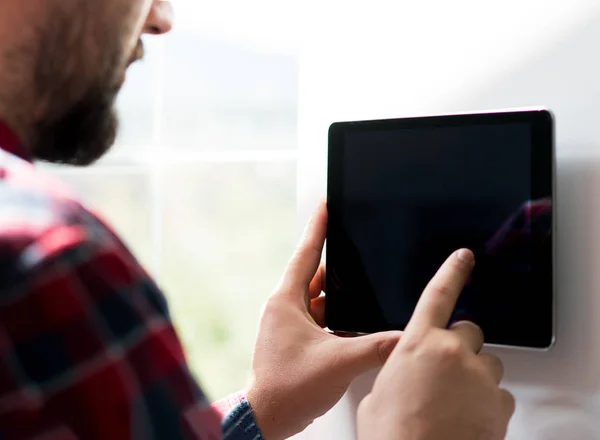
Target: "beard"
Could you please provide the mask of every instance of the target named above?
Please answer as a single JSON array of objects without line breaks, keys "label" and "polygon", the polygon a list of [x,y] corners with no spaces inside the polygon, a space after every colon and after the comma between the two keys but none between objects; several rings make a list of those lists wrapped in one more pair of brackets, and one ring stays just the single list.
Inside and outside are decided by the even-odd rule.
[{"label": "beard", "polygon": [[90,90],[76,102],[72,104],[64,111],[45,118],[34,126],[35,137],[32,144],[32,150],[36,159],[48,162],[80,166],[90,165],[107,153],[116,140],[118,121],[114,107],[116,96],[116,92],[109,92],[101,88],[95,88]]},{"label": "beard", "polygon": [[40,49],[35,60],[34,84],[36,93],[43,103],[42,115],[35,121],[31,135],[31,150],[35,159],[48,162],[80,166],[92,164],[107,153],[116,140],[118,121],[115,108],[116,99],[122,84],[122,74],[126,67],[134,61],[141,58],[143,51],[141,39],[132,58],[127,63],[123,43],[127,38],[114,30],[110,34],[103,33],[102,41],[92,41],[90,36],[98,33],[81,34],[95,24],[90,20],[87,25],[78,24],[70,13],[63,16],[63,21],[57,13],[52,17],[53,23],[49,29],[45,29]]}]

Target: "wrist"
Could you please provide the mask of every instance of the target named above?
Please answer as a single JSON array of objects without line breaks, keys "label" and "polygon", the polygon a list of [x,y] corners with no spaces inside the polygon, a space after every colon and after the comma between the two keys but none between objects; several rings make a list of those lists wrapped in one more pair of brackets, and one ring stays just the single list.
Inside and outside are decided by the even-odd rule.
[{"label": "wrist", "polygon": [[291,414],[286,414],[286,402],[282,401],[268,392],[255,385],[251,385],[246,392],[246,398],[252,410],[253,415],[262,435],[265,440],[284,440],[302,431],[306,426],[296,429],[296,418]]},{"label": "wrist", "polygon": [[269,409],[266,403],[267,400],[256,386],[252,386],[247,389],[246,398],[249,404],[256,422],[265,440],[280,440],[284,438],[277,434],[276,423],[276,417]]}]

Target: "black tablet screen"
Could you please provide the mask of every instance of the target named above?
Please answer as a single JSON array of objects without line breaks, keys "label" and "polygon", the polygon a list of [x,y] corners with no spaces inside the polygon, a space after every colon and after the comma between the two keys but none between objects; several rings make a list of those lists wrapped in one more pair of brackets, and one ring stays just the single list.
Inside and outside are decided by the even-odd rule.
[{"label": "black tablet screen", "polygon": [[452,320],[469,319],[482,326],[488,343],[546,347],[552,336],[552,272],[551,256],[552,208],[551,185],[546,194],[532,191],[534,165],[532,124],[525,122],[510,123],[357,130],[347,130],[340,134],[339,172],[336,177],[340,190],[331,217],[328,238],[328,286],[334,297],[333,306],[340,312],[333,320],[346,330],[367,332],[389,329],[404,329],[423,289],[444,260],[456,249],[465,247],[475,251],[476,267],[459,301]]}]

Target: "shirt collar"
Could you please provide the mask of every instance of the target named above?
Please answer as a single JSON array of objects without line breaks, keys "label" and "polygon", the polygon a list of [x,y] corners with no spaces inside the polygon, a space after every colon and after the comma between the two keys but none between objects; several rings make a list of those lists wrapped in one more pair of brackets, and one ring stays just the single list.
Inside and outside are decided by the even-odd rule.
[{"label": "shirt collar", "polygon": [[28,161],[33,160],[25,147],[11,129],[0,119],[0,149],[5,151],[22,159]]}]

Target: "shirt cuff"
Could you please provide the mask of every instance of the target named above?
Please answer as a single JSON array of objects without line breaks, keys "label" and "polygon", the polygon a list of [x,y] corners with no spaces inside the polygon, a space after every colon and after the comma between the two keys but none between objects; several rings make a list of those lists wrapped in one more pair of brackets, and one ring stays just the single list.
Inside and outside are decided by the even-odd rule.
[{"label": "shirt cuff", "polygon": [[212,409],[219,415],[222,420],[235,408],[247,400],[244,392],[239,392],[234,394],[230,395],[223,399],[216,402],[211,405]]},{"label": "shirt cuff", "polygon": [[243,400],[240,404],[235,407],[224,419],[222,424],[223,440],[263,440],[262,435],[256,423],[251,407],[247,400]]}]

